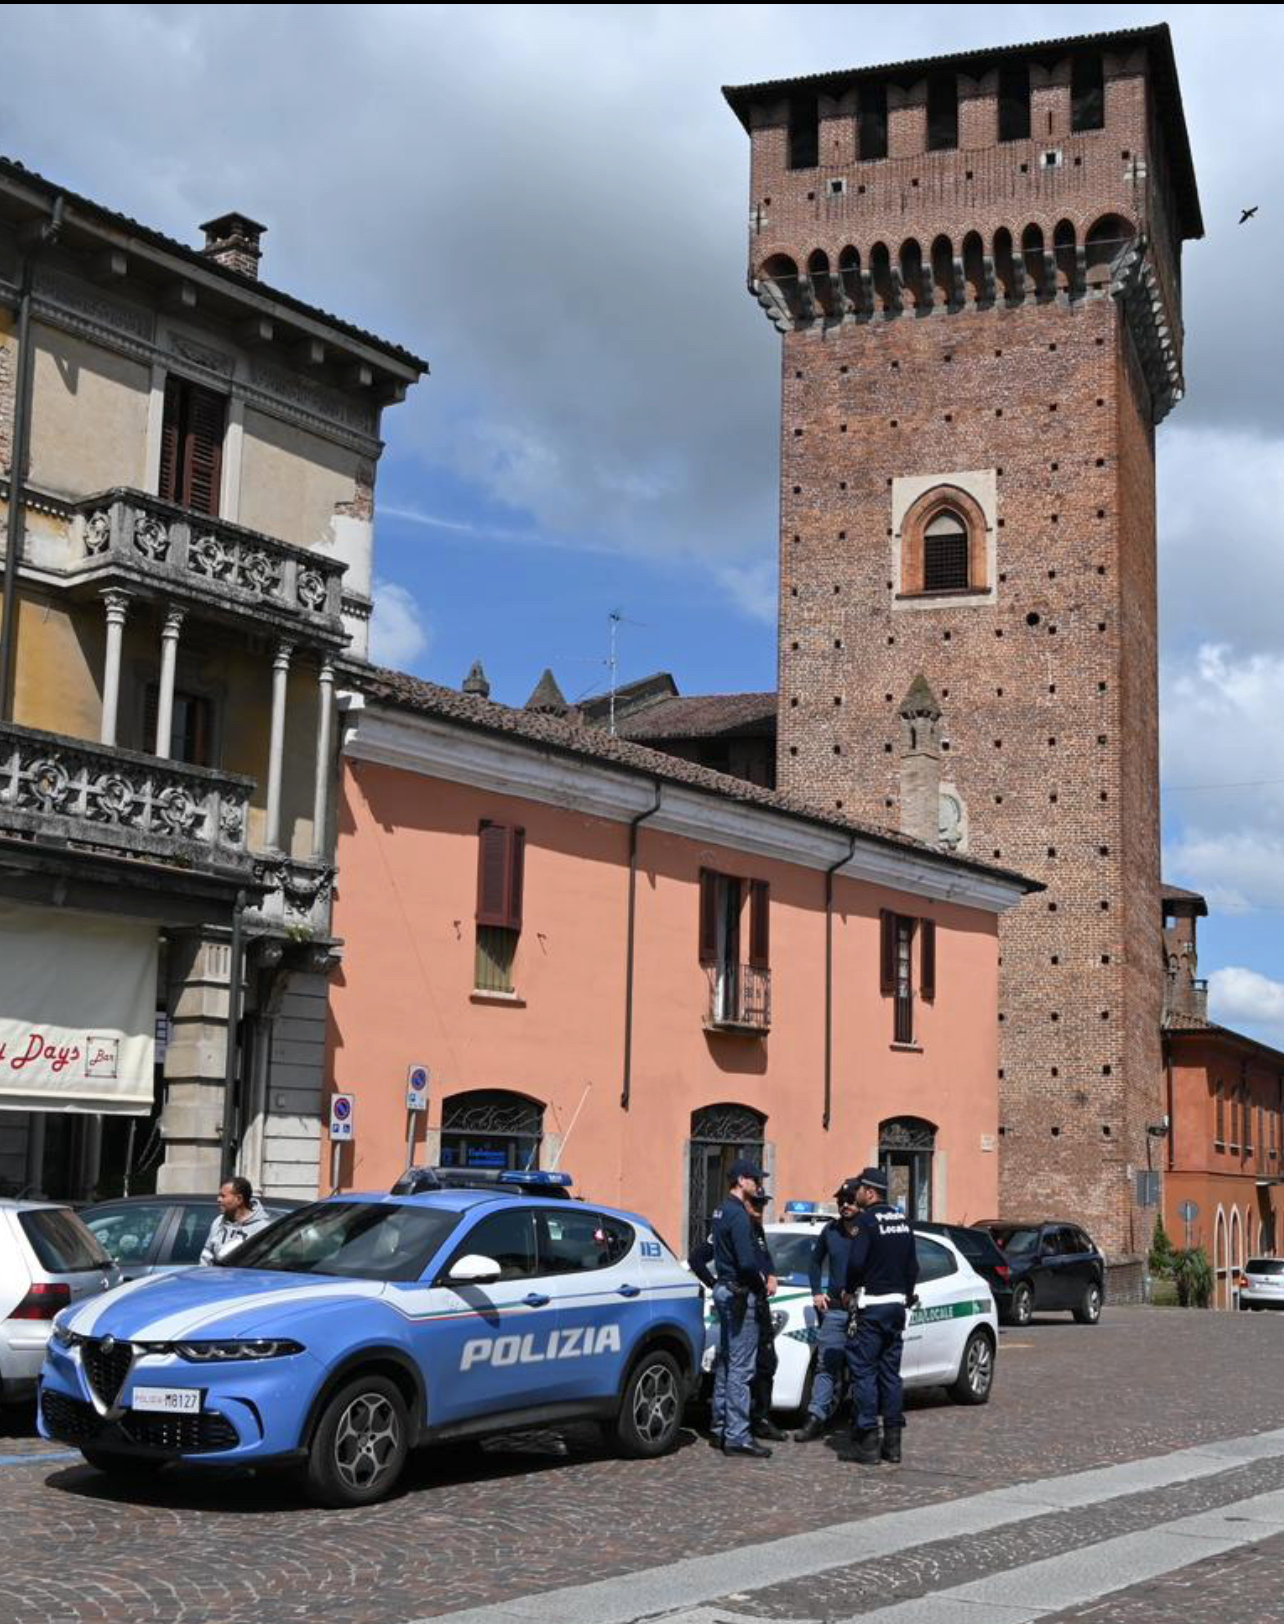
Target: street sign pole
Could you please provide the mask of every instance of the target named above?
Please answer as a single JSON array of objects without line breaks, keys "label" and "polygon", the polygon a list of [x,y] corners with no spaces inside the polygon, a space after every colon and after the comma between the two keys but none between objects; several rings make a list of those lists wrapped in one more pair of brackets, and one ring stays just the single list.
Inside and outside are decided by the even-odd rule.
[{"label": "street sign pole", "polygon": [[339,1184],[340,1156],[342,1142],[353,1140],[355,1127],[355,1095],[338,1092],[331,1097],[329,1130],[331,1142],[331,1194],[337,1193]]},{"label": "street sign pole", "polygon": [[406,1172],[414,1166],[414,1157],[417,1135],[417,1119],[427,1113],[430,1076],[429,1068],[421,1064],[412,1064],[407,1070],[407,1129]]},{"label": "street sign pole", "polygon": [[329,1194],[333,1195],[337,1193],[339,1184],[339,1172],[341,1148],[341,1141],[333,1140],[331,1146],[331,1190]]}]

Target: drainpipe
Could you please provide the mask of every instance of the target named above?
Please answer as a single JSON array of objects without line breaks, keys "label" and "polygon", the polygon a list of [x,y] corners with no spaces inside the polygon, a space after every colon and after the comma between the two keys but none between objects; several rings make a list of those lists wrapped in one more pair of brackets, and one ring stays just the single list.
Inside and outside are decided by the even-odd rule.
[{"label": "drainpipe", "polygon": [[822,1127],[826,1131],[830,1128],[832,1097],[833,999],[833,911],[834,879],[837,871],[854,858],[857,836],[852,834],[848,852],[825,871],[825,913],[826,935],[825,973],[824,1097]]},{"label": "drainpipe", "polygon": [[243,948],[242,917],[246,902],[245,891],[238,891],[232,913],[227,1027],[225,1049],[224,1102],[222,1123],[220,1184],[232,1176],[239,1138],[239,1127],[236,1095],[237,1041],[240,1018]]},{"label": "drainpipe", "polygon": [[631,820],[629,834],[629,875],[627,933],[625,1023],[622,1086],[620,1105],[623,1110],[630,1109],[631,1087],[634,986],[636,889],[638,838],[639,827],[661,810],[662,785],[657,781],[654,785],[654,804]]},{"label": "drainpipe", "polygon": [[14,645],[17,625],[17,585],[19,557],[24,533],[26,472],[28,458],[34,362],[29,337],[35,266],[40,252],[59,238],[65,203],[60,195],[54,201],[50,219],[36,226],[22,260],[17,335],[18,354],[14,398],[14,415],[10,466],[2,615],[0,619],[0,721],[12,721],[16,661]]}]

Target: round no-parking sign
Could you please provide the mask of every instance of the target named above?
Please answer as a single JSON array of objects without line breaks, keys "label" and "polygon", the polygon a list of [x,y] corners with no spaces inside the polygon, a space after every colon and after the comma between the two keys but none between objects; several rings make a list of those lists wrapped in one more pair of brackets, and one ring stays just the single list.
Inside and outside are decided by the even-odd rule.
[{"label": "round no-parking sign", "polygon": [[352,1140],[354,1135],[355,1096],[349,1094],[337,1094],[332,1097],[329,1129],[331,1140]]}]

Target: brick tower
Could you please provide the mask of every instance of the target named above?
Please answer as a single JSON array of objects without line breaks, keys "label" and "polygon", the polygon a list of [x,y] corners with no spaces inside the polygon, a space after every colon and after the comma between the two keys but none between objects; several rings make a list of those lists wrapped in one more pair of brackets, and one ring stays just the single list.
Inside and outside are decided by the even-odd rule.
[{"label": "brick tower", "polygon": [[1168,28],[1155,27],[727,90],[727,99],[752,137],[749,287],[783,335],[778,782],[814,800],[886,823],[901,821],[902,699],[922,676],[941,707],[942,838],[1040,879],[1047,886],[1002,921],[1001,1088],[1003,1209],[1080,1217],[1116,1262],[1146,1250],[1151,1214],[1137,1205],[1135,1172],[1146,1167],[1146,1126],[1162,1117],[1159,1034],[1163,995],[1160,892],[1154,428],[1181,395],[1180,243],[1203,232]]}]

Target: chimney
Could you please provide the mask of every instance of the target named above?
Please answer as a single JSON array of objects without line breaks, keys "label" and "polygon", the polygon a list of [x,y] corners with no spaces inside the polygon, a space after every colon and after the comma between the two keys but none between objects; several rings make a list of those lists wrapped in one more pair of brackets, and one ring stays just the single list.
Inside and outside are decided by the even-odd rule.
[{"label": "chimney", "polygon": [[1200,894],[1166,885],[1162,898],[1166,979],[1165,1010],[1175,1016],[1194,1016],[1200,1019],[1207,1019],[1207,981],[1198,977],[1197,926],[1198,918],[1207,916],[1207,903]]},{"label": "chimney", "polygon": [[473,664],[462,685],[462,693],[486,699],[490,698],[491,686],[481,661],[477,660]]},{"label": "chimney", "polygon": [[258,265],[261,255],[260,240],[267,228],[241,213],[232,212],[204,223],[200,228],[205,232],[206,240],[203,250],[205,255],[221,265],[253,279],[258,278]]},{"label": "chimney", "polygon": [[542,714],[566,718],[571,710],[551,670],[546,668],[525,706],[526,710]]},{"label": "chimney", "polygon": [[940,790],[941,786],[940,735],[941,709],[923,675],[918,674],[900,706],[903,740],[900,774],[900,807],[901,831],[932,846],[940,845]]}]

